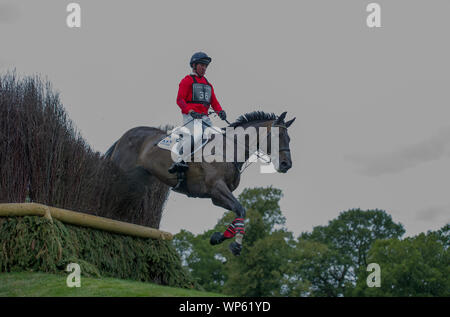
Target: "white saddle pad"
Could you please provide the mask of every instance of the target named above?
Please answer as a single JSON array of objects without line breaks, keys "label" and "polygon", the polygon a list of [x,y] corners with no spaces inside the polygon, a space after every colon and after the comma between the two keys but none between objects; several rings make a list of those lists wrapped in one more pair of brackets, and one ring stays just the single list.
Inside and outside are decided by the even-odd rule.
[{"label": "white saddle pad", "polygon": [[[178,142],[182,140],[182,136],[180,134],[183,130],[182,131],[182,127],[181,129],[174,131],[173,131],[167,136],[165,138],[158,142],[157,146],[165,150],[171,151],[172,147]],[[214,133],[209,129],[207,129],[205,135],[206,133],[207,138],[200,147],[200,148],[204,146]],[[225,132],[219,129],[215,129],[216,133],[220,133],[222,134]],[[193,152],[195,152],[199,149],[197,149]],[[188,131],[187,128],[184,128]]]},{"label": "white saddle pad", "polygon": [[169,150],[170,151],[175,144],[181,140],[180,136],[178,134],[172,133],[163,139],[157,144],[158,146],[159,147],[165,150]]}]

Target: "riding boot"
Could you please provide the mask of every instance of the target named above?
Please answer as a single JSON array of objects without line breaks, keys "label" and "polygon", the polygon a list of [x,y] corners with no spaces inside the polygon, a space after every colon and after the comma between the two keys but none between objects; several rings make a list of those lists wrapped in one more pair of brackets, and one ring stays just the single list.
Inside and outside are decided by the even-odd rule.
[{"label": "riding boot", "polygon": [[173,174],[179,171],[182,172],[186,171],[188,169],[188,165],[183,160],[179,162],[174,162],[168,170],[169,173]]},{"label": "riding boot", "polygon": [[181,188],[183,186],[185,179],[185,172],[183,171],[178,171],[177,174],[177,183],[175,187],[172,188],[175,190]]}]

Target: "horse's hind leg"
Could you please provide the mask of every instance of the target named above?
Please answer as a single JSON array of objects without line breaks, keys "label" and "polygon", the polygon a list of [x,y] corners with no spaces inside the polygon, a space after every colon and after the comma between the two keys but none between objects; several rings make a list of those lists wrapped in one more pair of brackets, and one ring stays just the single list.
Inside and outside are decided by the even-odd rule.
[{"label": "horse's hind leg", "polygon": [[213,245],[221,243],[225,240],[237,236],[234,242],[230,244],[230,249],[234,255],[240,255],[242,247],[242,240],[245,233],[244,227],[245,211],[243,207],[230,191],[224,182],[217,182],[211,192],[211,196],[213,204],[235,212],[236,216],[234,220],[223,233],[215,232],[211,237],[210,243]]}]

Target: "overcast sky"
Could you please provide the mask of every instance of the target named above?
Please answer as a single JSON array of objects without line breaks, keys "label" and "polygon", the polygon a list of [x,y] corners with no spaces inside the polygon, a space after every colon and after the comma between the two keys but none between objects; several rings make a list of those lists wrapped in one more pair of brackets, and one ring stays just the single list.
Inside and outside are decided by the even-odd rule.
[{"label": "overcast sky", "polygon": [[[318,225],[325,225],[341,212],[352,208],[383,209],[404,225],[408,236],[439,228],[450,221],[450,69],[449,20],[450,0],[364,1],[359,0],[253,1],[74,1],[81,5],[81,28],[68,28],[66,7],[71,1],[48,1],[0,0],[0,70],[2,74],[14,68],[22,75],[41,74],[52,82],[54,89],[58,91],[70,117],[94,149],[103,152],[127,130],[140,125],[155,126],[181,123],[180,111],[175,101],[180,80],[191,71],[187,63],[195,51],[206,51],[213,60],[206,74],[231,122],[243,113],[258,110],[279,114],[287,110],[287,120],[297,117],[290,129],[293,168],[286,174],[260,174],[256,164],[245,170],[236,196],[246,187],[272,185],[283,190],[282,211],[287,220],[287,228],[297,235]],[[175,233],[184,228],[196,234],[212,228],[225,211],[208,200],[188,198],[171,192],[160,228]],[[368,28],[366,7],[371,1],[381,5],[381,28]]]}]

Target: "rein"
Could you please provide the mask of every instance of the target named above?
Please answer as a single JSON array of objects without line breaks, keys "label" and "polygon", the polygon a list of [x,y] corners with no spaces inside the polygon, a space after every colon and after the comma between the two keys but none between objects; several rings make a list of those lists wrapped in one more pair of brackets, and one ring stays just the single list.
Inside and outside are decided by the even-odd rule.
[{"label": "rein", "polygon": [[[241,175],[245,169],[249,167],[253,162],[251,162],[244,167],[243,169],[239,169],[238,164],[237,162],[233,162],[234,164],[234,165],[238,171],[239,175]],[[277,151],[280,152],[290,152],[290,148],[286,147],[285,148],[281,148]],[[288,129],[287,128],[286,126],[278,125],[272,125],[272,127],[276,127]],[[272,162],[271,156],[266,153],[264,154],[269,157],[270,160],[266,163],[268,163]],[[263,159],[257,152],[261,151],[259,150],[256,152],[255,152],[258,158]],[[270,130],[266,137],[267,139],[271,134],[272,130],[270,128]]]}]

